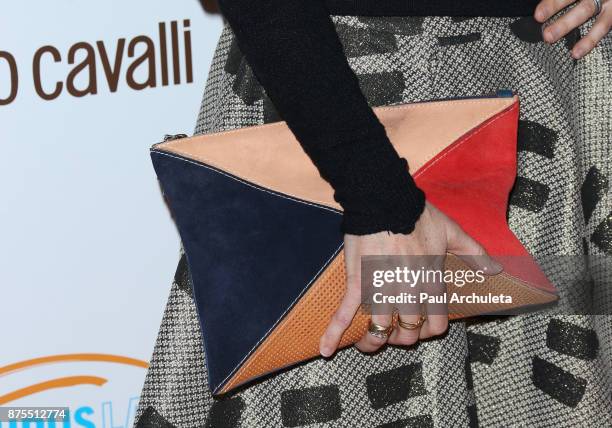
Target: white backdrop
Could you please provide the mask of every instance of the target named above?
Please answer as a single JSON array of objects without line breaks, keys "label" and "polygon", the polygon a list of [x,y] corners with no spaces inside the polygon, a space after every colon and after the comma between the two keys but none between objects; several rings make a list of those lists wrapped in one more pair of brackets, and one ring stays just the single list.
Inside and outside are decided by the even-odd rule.
[{"label": "white backdrop", "polygon": [[[7,100],[11,91],[11,57],[17,65],[18,89],[13,101],[0,107],[0,406],[71,406],[71,427],[131,427],[136,405],[156,337],[178,258],[179,239],[161,198],[147,150],[165,134],[193,131],[209,65],[223,23],[218,15],[206,14],[198,0],[104,0],[22,0],[2,3],[0,21],[0,87],[0,100]],[[129,43],[142,34],[150,38],[155,55],[155,85],[138,91],[128,84],[129,67],[147,48],[146,38],[137,39],[130,58]],[[175,85],[171,52],[171,23],[177,21],[181,83]],[[166,22],[169,84],[163,87],[161,49],[158,25]],[[73,97],[68,81],[74,80],[75,90],[83,90],[92,81],[90,71],[95,77],[97,94]],[[96,42],[101,41],[110,65],[117,65],[115,54],[121,42],[124,38],[121,66],[105,71],[103,53]],[[71,73],[88,55],[85,45],[77,45],[71,65],[70,49],[81,41],[92,46],[90,65]],[[190,31],[192,53],[193,83],[187,83],[189,57],[184,38],[185,31]],[[143,61],[133,74],[136,82],[147,82],[149,62]],[[52,93],[61,81],[60,95],[47,101],[36,92],[37,79],[45,93]],[[111,92],[107,75],[118,72],[118,88]],[[35,53],[43,47],[40,63],[40,78],[36,78]],[[190,19],[189,29],[185,29],[184,19]]]}]

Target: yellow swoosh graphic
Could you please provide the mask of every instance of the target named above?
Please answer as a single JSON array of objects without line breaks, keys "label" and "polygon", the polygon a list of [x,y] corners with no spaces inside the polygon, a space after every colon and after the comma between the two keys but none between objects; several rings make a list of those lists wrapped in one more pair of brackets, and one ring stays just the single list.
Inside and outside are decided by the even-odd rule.
[{"label": "yellow swoosh graphic", "polygon": [[134,366],[144,368],[148,368],[148,363],[142,360],[118,355],[93,353],[76,353],[74,354],[64,354],[47,356],[26,360],[8,365],[0,368],[0,377],[30,367],[54,363],[70,361],[90,361],[115,363]]},{"label": "yellow swoosh graphic", "polygon": [[16,390],[7,394],[0,396],[0,405],[2,405],[29,395],[51,389],[87,384],[92,385],[101,386],[107,382],[107,379],[95,376],[72,376],[70,377],[66,377],[54,379],[36,384]]}]

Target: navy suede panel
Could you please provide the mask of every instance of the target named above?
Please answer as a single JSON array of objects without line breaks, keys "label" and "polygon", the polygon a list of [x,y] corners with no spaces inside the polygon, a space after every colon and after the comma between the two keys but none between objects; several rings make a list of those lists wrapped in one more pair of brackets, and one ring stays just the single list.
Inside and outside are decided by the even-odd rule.
[{"label": "navy suede panel", "polygon": [[247,184],[216,170],[173,155],[152,151],[151,155],[156,172],[168,201],[183,242],[193,282],[194,294],[205,343],[209,381],[214,391],[224,385],[226,379],[291,306],[305,288],[318,274],[342,244],[343,238],[340,229],[342,215],[336,211],[290,199]]}]

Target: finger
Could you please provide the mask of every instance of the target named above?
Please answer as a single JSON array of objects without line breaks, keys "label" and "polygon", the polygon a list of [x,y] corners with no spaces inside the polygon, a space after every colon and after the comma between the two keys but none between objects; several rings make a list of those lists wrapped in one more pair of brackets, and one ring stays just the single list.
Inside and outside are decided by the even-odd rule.
[{"label": "finger", "polygon": [[332,317],[325,331],[320,340],[319,350],[322,356],[328,357],[332,355],[338,347],[343,334],[350,325],[361,303],[361,276],[360,272],[361,266],[360,246],[357,237],[353,235],[345,235],[345,241],[344,250],[346,274],[346,287],[345,294],[338,308]]},{"label": "finger", "polygon": [[[376,351],[387,342],[387,339],[375,336],[367,332],[355,346],[361,351],[368,353],[374,352]],[[391,313],[386,315],[372,315],[372,322],[379,325],[386,327],[391,326],[392,322],[392,317]]]},{"label": "finger", "polygon": [[503,266],[498,262],[489,256],[484,248],[476,241],[464,232],[459,225],[451,221],[446,223],[447,241],[447,251],[458,256],[473,269],[478,270],[482,270],[485,274],[492,275],[498,274],[503,270]]},{"label": "finger", "polygon": [[426,319],[420,330],[419,337],[421,339],[425,339],[444,334],[448,327],[448,305],[445,303],[438,303],[445,301],[440,299],[446,293],[446,286],[443,284],[436,284],[435,287],[432,287],[429,292],[430,297],[435,297],[436,299],[429,298],[424,305],[425,309]]},{"label": "finger", "polygon": [[447,331],[448,327],[448,315],[428,315],[426,320],[420,330],[419,339],[425,339],[437,336],[443,335]]},{"label": "finger", "polygon": [[338,348],[342,336],[353,320],[361,302],[361,259],[359,242],[357,237],[352,235],[345,235],[344,240],[344,262],[346,269],[346,289],[344,296],[340,305],[332,317],[319,343],[319,352],[325,357],[331,356]]},{"label": "finger", "polygon": [[323,335],[320,340],[320,353],[325,357],[331,356],[337,349],[344,333],[351,323],[360,305],[361,301],[360,295],[351,291],[347,291],[339,307],[332,317]]},{"label": "finger", "polygon": [[[420,327],[413,329],[409,329],[402,327],[398,323],[391,334],[388,340],[389,344],[397,345],[408,346],[412,345],[418,341],[419,337]],[[402,322],[411,324],[415,324],[419,321],[420,315],[414,315],[400,314],[399,318]]]},{"label": "finger", "polygon": [[[427,289],[428,299],[423,303],[424,309],[423,313],[426,314],[426,319],[421,328],[419,334],[419,339],[425,339],[444,334],[448,327],[448,306],[444,298],[446,293],[446,284],[441,280],[432,284],[427,284]],[[440,272],[444,272],[444,260],[439,258],[436,262],[435,269]]]},{"label": "finger", "polygon": [[572,49],[572,57],[576,59],[580,59],[590,52],[610,31],[612,27],[612,12],[608,11],[605,13],[601,13],[586,36],[581,39]]},{"label": "finger", "polygon": [[596,12],[596,8],[595,3],[591,0],[581,0],[578,4],[556,21],[545,29],[543,33],[544,40],[549,43],[554,43],[574,29],[581,25],[591,18]]},{"label": "finger", "polygon": [[[427,286],[422,281],[409,288],[410,294],[416,298],[412,301],[408,301],[397,306],[399,314],[398,317],[399,321],[410,324],[416,324],[419,320],[423,312],[423,308],[420,302],[421,293],[426,290],[422,289]],[[409,329],[401,326],[398,321],[395,328],[390,336],[388,341],[390,344],[408,346],[413,344],[418,341],[420,327],[413,329]],[[433,258],[429,256],[423,257],[413,257],[413,262],[416,264],[410,267],[414,270],[417,270],[420,264],[424,267],[428,267],[428,261]]]},{"label": "finger", "polygon": [[[398,306],[398,319],[404,323],[413,324],[418,322],[423,312],[423,308],[420,302],[420,297],[423,290],[423,284],[419,283],[415,287],[410,289],[412,295],[416,297],[413,303],[409,302],[403,303]],[[395,328],[391,334],[388,341],[391,344],[408,346],[413,344],[418,341],[420,327],[415,329],[408,329],[401,326],[398,322]]]},{"label": "finger", "polygon": [[575,2],[575,0],[542,0],[538,5],[535,10],[534,16],[537,21],[543,22],[549,19],[561,10],[571,4]]}]

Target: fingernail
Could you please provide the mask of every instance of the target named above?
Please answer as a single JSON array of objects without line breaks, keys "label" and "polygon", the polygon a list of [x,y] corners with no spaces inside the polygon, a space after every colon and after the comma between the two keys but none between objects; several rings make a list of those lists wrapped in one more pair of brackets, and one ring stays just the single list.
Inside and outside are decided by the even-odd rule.
[{"label": "fingernail", "polygon": [[577,59],[581,58],[584,54],[584,53],[583,49],[579,48],[574,48],[572,52],[572,56],[576,59]]},{"label": "fingernail", "polygon": [[540,21],[544,21],[546,18],[548,12],[546,8],[545,7],[541,7],[536,13],[536,19]]},{"label": "fingernail", "polygon": [[490,275],[495,275],[499,273],[503,270],[503,266],[500,263],[493,259],[490,259],[489,266],[485,268],[485,274]]},{"label": "fingernail", "polygon": [[324,347],[320,349],[320,352],[323,357],[327,357],[331,356],[332,352],[329,348],[326,348]]},{"label": "fingernail", "polygon": [[550,31],[545,29],[542,33],[542,37],[545,42],[550,43],[552,38]]},{"label": "fingernail", "polygon": [[548,30],[545,30],[544,35],[545,40],[550,43],[554,42],[556,38],[556,34],[554,30],[550,29],[546,29]]}]

